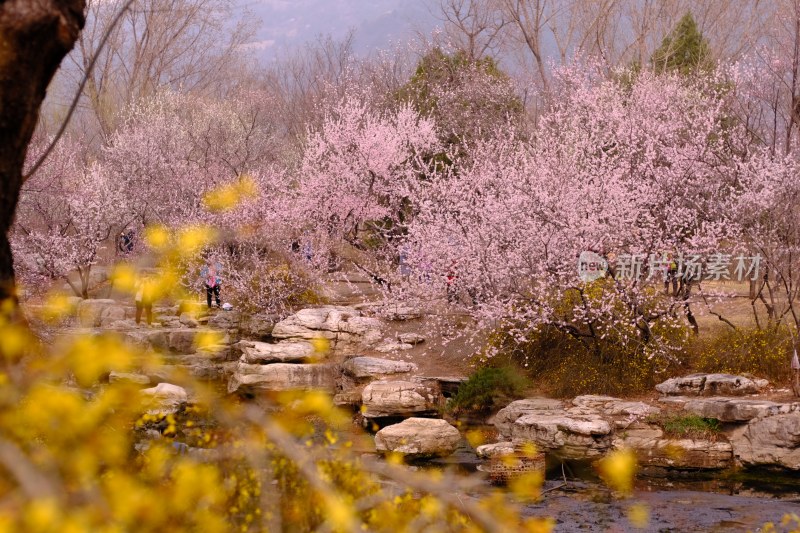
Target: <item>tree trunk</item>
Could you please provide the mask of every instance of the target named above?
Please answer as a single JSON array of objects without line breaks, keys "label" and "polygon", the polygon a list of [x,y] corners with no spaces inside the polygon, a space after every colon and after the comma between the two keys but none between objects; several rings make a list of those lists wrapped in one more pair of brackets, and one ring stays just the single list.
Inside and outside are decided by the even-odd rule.
[{"label": "tree trunk", "polygon": [[71,50],[84,24],[85,0],[8,0],[0,4],[0,302],[9,299],[16,302],[13,261],[7,233],[12,225],[22,183],[22,173],[28,144],[36,126],[40,107],[45,96],[47,87],[65,55]]}]

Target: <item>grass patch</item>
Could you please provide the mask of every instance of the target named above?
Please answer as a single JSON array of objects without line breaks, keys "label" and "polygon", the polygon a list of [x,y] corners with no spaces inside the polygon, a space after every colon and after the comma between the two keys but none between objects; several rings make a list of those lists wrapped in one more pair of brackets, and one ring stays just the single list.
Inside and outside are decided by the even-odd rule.
[{"label": "grass patch", "polygon": [[719,420],[712,418],[705,418],[695,415],[671,414],[661,414],[657,415],[652,415],[647,418],[647,422],[659,425],[663,430],[666,437],[678,438],[701,439],[715,441],[721,432]]},{"label": "grass patch", "polygon": [[457,415],[466,412],[485,413],[504,406],[511,401],[523,397],[528,384],[527,380],[515,369],[508,367],[484,367],[473,373],[465,383],[461,385],[448,405],[448,410],[452,413]]}]

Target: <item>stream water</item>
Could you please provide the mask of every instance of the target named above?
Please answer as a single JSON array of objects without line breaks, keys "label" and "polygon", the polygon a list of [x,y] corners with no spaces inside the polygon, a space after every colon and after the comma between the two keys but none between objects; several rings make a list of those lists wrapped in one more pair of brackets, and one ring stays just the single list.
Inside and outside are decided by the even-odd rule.
[{"label": "stream water", "polygon": [[[632,497],[622,500],[614,497],[598,478],[590,467],[571,466],[563,469],[557,464],[549,465],[541,501],[524,505],[524,514],[530,516],[553,517],[556,521],[555,533],[588,532],[618,533],[663,532],[758,532],[768,521],[778,525],[786,513],[800,514],[800,474],[780,474],[772,472],[682,474],[660,470],[639,474]],[[455,468],[467,475],[479,475],[476,468],[481,463],[465,442],[453,456],[429,462],[429,467]],[[629,510],[636,505],[644,506],[650,512],[646,527],[635,527],[628,518]]]}]

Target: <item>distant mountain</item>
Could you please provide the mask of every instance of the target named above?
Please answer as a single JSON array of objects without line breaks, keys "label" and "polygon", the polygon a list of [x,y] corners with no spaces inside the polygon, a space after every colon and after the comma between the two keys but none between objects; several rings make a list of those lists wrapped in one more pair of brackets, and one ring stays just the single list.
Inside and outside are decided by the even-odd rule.
[{"label": "distant mountain", "polygon": [[357,53],[366,53],[373,50],[387,48],[393,43],[411,38],[417,29],[427,33],[439,23],[429,10],[430,0],[264,0],[256,1],[242,0],[240,5],[262,20],[262,25],[254,39],[252,46],[260,51],[262,59],[271,60],[282,50],[290,49],[313,40],[322,35],[330,35],[335,38],[341,38],[351,29],[355,30],[354,47]]}]

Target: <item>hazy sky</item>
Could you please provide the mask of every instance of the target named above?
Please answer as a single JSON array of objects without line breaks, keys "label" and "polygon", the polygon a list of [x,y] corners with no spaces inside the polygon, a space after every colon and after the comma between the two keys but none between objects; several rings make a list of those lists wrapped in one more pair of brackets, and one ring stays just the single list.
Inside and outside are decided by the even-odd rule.
[{"label": "hazy sky", "polygon": [[298,46],[321,35],[330,35],[337,39],[353,28],[356,32],[355,47],[357,53],[379,48],[387,48],[391,42],[408,39],[417,28],[427,33],[439,23],[429,10],[430,0],[240,0],[243,5],[263,22],[256,36],[254,46],[259,49],[262,58],[269,60],[283,48]]}]

